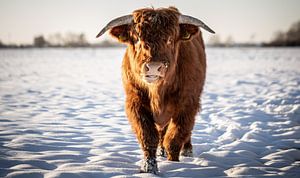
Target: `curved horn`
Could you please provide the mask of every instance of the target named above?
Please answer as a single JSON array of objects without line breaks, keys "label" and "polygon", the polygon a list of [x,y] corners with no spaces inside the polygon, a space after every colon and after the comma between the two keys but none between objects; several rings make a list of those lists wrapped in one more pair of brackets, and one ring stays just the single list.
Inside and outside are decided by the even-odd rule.
[{"label": "curved horn", "polygon": [[126,25],[124,24],[129,24],[131,23],[133,19],[132,15],[127,15],[123,16],[116,18],[111,21],[100,31],[96,37],[97,38],[104,34],[106,31],[117,26]]},{"label": "curved horn", "polygon": [[180,15],[179,18],[179,24],[189,24],[194,25],[200,27],[201,27],[211,33],[215,33],[212,29],[205,24],[205,23],[198,19],[190,16],[184,15]]}]

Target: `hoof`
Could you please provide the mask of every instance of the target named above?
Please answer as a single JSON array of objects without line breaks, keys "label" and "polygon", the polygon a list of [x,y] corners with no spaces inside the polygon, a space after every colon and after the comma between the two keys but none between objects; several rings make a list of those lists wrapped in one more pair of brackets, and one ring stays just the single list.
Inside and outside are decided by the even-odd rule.
[{"label": "hoof", "polygon": [[149,173],[156,174],[157,176],[158,172],[157,162],[155,158],[148,158],[144,160],[143,161],[141,168],[141,173]]},{"label": "hoof", "polygon": [[157,156],[164,157],[166,158],[167,156],[167,154],[164,148],[162,147],[158,147],[157,152]]},{"label": "hoof", "polygon": [[182,156],[189,157],[193,157],[193,153],[192,149],[183,149],[180,154]]}]

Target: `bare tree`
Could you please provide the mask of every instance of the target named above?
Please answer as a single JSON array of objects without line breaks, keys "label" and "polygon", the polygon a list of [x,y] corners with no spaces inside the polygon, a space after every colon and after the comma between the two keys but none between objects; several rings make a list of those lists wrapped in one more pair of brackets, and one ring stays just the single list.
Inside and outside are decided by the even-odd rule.
[{"label": "bare tree", "polygon": [[67,33],[63,39],[64,43],[65,46],[72,47],[81,47],[88,46],[88,43],[84,34],[82,33],[78,34],[69,32],[70,33]]},{"label": "bare tree", "polygon": [[50,34],[47,39],[49,43],[50,46],[57,46],[55,47],[63,46],[64,44],[63,35],[62,37],[61,33],[53,33],[55,34]]},{"label": "bare tree", "polygon": [[233,37],[230,35],[226,38],[226,39],[224,43],[225,46],[233,46],[235,42],[234,41]]},{"label": "bare tree", "polygon": [[214,35],[210,37],[208,41],[208,45],[216,46],[220,46],[221,44],[220,36],[218,35]]}]

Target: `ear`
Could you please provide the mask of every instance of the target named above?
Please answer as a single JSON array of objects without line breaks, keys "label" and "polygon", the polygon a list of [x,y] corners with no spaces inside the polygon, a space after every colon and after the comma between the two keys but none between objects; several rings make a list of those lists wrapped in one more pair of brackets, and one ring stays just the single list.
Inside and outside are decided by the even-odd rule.
[{"label": "ear", "polygon": [[199,27],[195,26],[196,25],[186,24],[180,24],[180,39],[183,40],[188,40],[199,31]]},{"label": "ear", "polygon": [[115,27],[110,30],[110,35],[111,35],[119,40],[120,42],[125,43],[129,42],[130,38],[129,31],[129,25],[123,25]]}]

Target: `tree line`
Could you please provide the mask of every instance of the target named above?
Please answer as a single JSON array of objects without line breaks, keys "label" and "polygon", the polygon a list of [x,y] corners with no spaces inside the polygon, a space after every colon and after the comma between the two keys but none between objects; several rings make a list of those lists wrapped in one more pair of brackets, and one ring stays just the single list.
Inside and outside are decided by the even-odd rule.
[{"label": "tree line", "polygon": [[291,47],[296,46],[300,46],[300,21],[297,22],[292,24],[288,30],[286,31],[281,31],[275,32],[272,39],[268,42],[259,43],[255,43],[251,42],[255,38],[255,34],[251,35],[250,40],[248,43],[235,43],[233,37],[229,35],[226,39],[222,41],[219,35],[215,35],[211,37],[208,41],[208,46],[219,47],[225,47],[246,46],[257,46],[268,47],[275,46],[273,47],[280,46],[289,46]]},{"label": "tree line", "polygon": [[84,34],[82,33],[78,34],[74,33],[68,33],[64,35],[59,34],[61,33],[55,33],[57,34],[49,35],[50,36],[46,39],[43,35],[41,35],[34,37],[33,42],[33,46],[38,47],[63,47],[61,46],[68,47],[84,47],[89,46],[89,44]]},{"label": "tree line", "polygon": [[[123,45],[113,41],[105,40],[100,43],[94,44],[89,43],[84,33],[72,33],[70,32],[65,34],[57,33],[48,35],[47,38],[43,35],[34,36],[32,44],[23,45],[5,44],[0,41],[0,48],[8,48],[37,47],[41,48],[46,47],[116,47],[123,46]],[[232,36],[228,36],[225,41],[221,41],[219,35],[214,35],[208,42],[208,46],[228,47],[235,46],[300,46],[300,20],[290,26],[290,28],[286,31],[280,31],[275,33],[273,38],[270,42],[266,42],[259,44],[251,43],[245,43],[239,44],[235,43]],[[254,39],[254,36],[250,37]]]},{"label": "tree line", "polygon": [[33,44],[23,44],[19,45],[13,44],[5,44],[0,41],[0,48],[28,48],[35,47],[39,48],[54,47],[113,47],[122,46],[116,42],[105,40],[101,42],[96,44],[92,44],[88,42],[84,33],[74,33],[70,32],[65,34],[57,33],[51,34],[46,37],[43,35],[38,35],[33,38],[32,43]]}]

